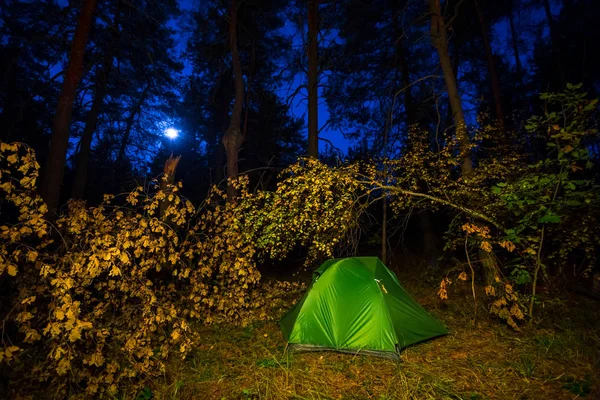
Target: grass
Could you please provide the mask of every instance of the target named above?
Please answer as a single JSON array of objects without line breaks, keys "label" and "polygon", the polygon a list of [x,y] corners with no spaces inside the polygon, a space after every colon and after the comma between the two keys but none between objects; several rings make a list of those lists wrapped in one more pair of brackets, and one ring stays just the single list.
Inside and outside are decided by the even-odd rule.
[{"label": "grass", "polygon": [[540,311],[541,324],[518,334],[483,315],[475,324],[471,318],[472,305],[468,298],[468,292],[455,294],[444,307],[435,296],[435,284],[417,284],[401,277],[404,286],[430,311],[448,326],[451,333],[447,336],[404,349],[400,362],[365,356],[355,356],[330,352],[289,354],[285,352],[285,343],[275,322],[260,323],[244,328],[225,326],[200,327],[203,341],[188,359],[181,361],[174,356],[162,380],[149,384],[154,398],[167,399],[449,399],[551,399],[600,398],[600,372],[599,304],[578,298],[545,305]]}]

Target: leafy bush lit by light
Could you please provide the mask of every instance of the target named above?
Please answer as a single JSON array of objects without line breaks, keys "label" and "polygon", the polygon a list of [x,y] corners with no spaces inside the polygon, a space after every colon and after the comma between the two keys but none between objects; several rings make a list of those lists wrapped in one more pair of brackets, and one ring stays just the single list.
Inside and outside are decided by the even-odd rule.
[{"label": "leafy bush lit by light", "polygon": [[[349,180],[315,161],[306,161],[291,167],[276,192],[249,193],[245,179],[236,181],[240,196],[227,200],[224,193],[215,188],[205,203],[197,209],[179,194],[180,185],[173,185],[162,191],[156,183],[153,188],[137,188],[129,194],[118,196],[106,195],[103,204],[89,208],[81,201],[70,201],[64,213],[51,223],[45,220],[46,208],[34,189],[38,168],[33,152],[26,145],[2,143],[1,159],[2,167],[3,216],[15,214],[14,220],[3,220],[1,246],[2,272],[10,281],[4,282],[10,289],[10,307],[2,310],[5,324],[2,334],[1,362],[46,386],[60,397],[69,393],[116,394],[124,379],[129,384],[163,373],[165,360],[174,353],[184,358],[199,339],[192,326],[195,322],[209,323],[218,322],[245,324],[257,319],[274,318],[266,310],[287,292],[297,290],[298,284],[276,283],[261,287],[256,261],[267,256],[281,258],[299,242],[308,247],[312,258],[331,255],[335,244],[342,240],[346,229],[355,221],[353,196],[356,189]],[[166,212],[159,216],[160,202],[167,202]]]}]

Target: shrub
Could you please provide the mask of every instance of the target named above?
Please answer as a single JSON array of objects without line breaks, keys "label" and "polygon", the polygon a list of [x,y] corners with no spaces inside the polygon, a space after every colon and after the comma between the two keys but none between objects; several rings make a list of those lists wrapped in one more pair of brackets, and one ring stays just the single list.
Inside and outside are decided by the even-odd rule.
[{"label": "shrub", "polygon": [[1,143],[1,189],[6,195],[4,207],[12,207],[14,218],[2,222],[0,255],[3,260],[1,274],[7,278],[9,308],[2,310],[5,323],[2,333],[1,363],[11,363],[12,376],[23,375],[31,385],[12,389],[31,390],[36,382],[58,397],[81,397],[115,395],[125,384],[139,385],[143,380],[163,373],[165,359],[175,353],[184,358],[199,339],[192,327],[194,323],[224,322],[246,324],[253,320],[270,318],[266,305],[273,306],[285,292],[297,291],[297,285],[282,283],[259,287],[260,275],[256,267],[257,260],[266,257],[282,258],[297,243],[308,246],[312,259],[322,254],[329,256],[354,219],[353,186],[348,178],[313,161],[302,162],[285,171],[282,183],[275,192],[249,193],[244,178],[235,182],[240,195],[229,200],[224,193],[215,188],[205,203],[197,209],[179,194],[180,185],[159,185],[157,181],[147,188],[138,187],[130,193],[119,196],[106,195],[103,203],[96,207],[87,207],[83,201],[70,201],[64,213],[52,223],[45,221],[46,207],[34,190],[38,167],[33,153],[26,145]]}]

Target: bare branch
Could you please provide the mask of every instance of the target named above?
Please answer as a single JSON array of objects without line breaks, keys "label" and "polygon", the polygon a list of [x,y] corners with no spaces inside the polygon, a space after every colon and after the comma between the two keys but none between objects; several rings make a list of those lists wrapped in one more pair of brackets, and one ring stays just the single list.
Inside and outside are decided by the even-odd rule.
[{"label": "bare branch", "polygon": [[303,85],[298,86],[294,91],[286,100],[286,104],[290,107],[291,103],[295,97],[297,95],[300,93],[301,89],[308,89],[306,84],[301,84]]},{"label": "bare branch", "polygon": [[325,138],[319,137],[318,139],[323,141],[329,144],[333,150],[337,152],[340,159],[341,161],[343,158],[343,154],[340,149],[333,145],[333,143],[329,140]]}]

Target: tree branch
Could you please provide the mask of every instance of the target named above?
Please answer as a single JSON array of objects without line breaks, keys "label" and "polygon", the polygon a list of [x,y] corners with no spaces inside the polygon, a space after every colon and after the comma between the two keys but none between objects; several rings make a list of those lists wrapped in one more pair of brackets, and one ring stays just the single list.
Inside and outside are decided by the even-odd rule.
[{"label": "tree branch", "polygon": [[439,204],[442,204],[463,212],[471,216],[486,222],[492,225],[498,229],[503,230],[502,226],[491,218],[479,212],[455,203],[426,194],[407,190],[395,186],[383,185],[370,179],[369,181],[359,181],[363,184],[374,186],[378,189],[386,190],[393,194],[393,193],[405,195],[407,196],[424,198]]}]

